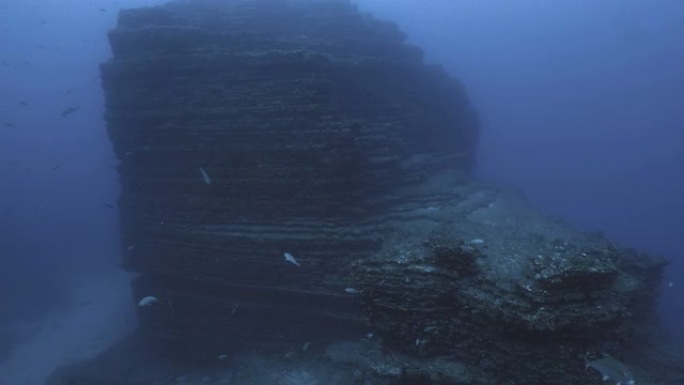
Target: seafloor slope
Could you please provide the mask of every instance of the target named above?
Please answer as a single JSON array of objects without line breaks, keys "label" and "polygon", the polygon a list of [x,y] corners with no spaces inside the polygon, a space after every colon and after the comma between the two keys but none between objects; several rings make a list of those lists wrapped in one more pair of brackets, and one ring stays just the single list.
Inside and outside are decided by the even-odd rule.
[{"label": "seafloor slope", "polygon": [[[559,384],[600,383],[600,375],[584,372],[584,355],[606,351],[627,362],[639,380],[650,376],[650,384],[677,382],[676,365],[660,359],[657,374],[647,372],[655,356],[644,352],[659,335],[654,305],[664,261],[619,248],[600,237],[578,233],[534,211],[519,197],[479,183],[469,176],[475,160],[479,121],[462,86],[438,67],[425,64],[419,49],[408,44],[396,26],[361,13],[347,1],[186,1],[122,12],[109,37],[114,57],[102,66],[108,132],[119,160],[121,230],[126,269],[138,272],[131,307],[147,295],[159,300],[139,309],[139,333],[98,359],[56,372],[53,384],[245,383],[374,384]],[[200,370],[188,366],[190,362],[214,367]]]}]

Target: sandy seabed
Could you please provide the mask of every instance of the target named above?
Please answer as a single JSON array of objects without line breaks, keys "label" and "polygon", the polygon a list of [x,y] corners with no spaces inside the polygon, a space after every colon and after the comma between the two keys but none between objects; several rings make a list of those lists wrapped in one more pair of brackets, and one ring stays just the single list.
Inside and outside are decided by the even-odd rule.
[{"label": "sandy seabed", "polygon": [[131,298],[130,287],[131,274],[119,270],[101,274],[95,274],[83,280],[73,293],[69,306],[62,311],[51,315],[38,326],[33,333],[15,348],[7,359],[0,364],[0,383],[10,385],[43,385],[54,370],[60,366],[77,362],[94,357],[114,344],[134,329],[136,321],[134,304]]}]

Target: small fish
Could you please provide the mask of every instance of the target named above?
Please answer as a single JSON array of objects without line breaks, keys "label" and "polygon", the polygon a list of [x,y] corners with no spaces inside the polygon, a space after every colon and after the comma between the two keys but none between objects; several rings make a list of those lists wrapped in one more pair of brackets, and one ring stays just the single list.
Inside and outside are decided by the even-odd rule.
[{"label": "small fish", "polygon": [[211,184],[211,180],[209,176],[205,170],[201,167],[199,167],[199,171],[200,171],[204,181],[205,181],[206,184]]},{"label": "small fish", "polygon": [[220,361],[224,361],[228,359],[228,355],[226,354],[221,354],[218,356],[218,360]]},{"label": "small fish", "polygon": [[308,350],[311,344],[311,342],[307,342],[303,345],[302,350],[303,352],[304,350],[304,352]]},{"label": "small fish", "polygon": [[116,208],[115,207],[114,205],[110,204],[106,203],[108,204],[103,205],[106,207],[112,209]]},{"label": "small fish", "polygon": [[602,357],[594,359],[588,359],[585,355],[585,369],[592,368],[601,374],[603,381],[610,380],[615,381],[615,385],[634,385],[635,383],[634,377],[626,365],[605,353],[602,353]]},{"label": "small fish", "polygon": [[81,107],[77,106],[71,106],[66,108],[61,112],[61,116],[64,117],[73,113],[77,111]]},{"label": "small fish", "polygon": [[300,265],[296,260],[293,255],[287,252],[283,254],[286,261],[291,263],[297,266],[298,267],[300,267]]},{"label": "small fish", "polygon": [[3,126],[10,128],[15,127],[14,123],[10,122],[5,122],[4,121]]},{"label": "small fish", "polygon": [[61,168],[59,167],[61,166],[56,165],[58,166],[55,166],[51,167],[51,171],[55,171]]},{"label": "small fish", "polygon": [[360,291],[354,288],[350,287],[346,288],[345,287],[345,292],[349,294],[355,295],[360,294]]},{"label": "small fish", "polygon": [[134,249],[135,247],[135,245],[130,245],[127,247],[127,251],[130,251]]},{"label": "small fish", "polygon": [[138,306],[141,307],[150,306],[155,303],[159,301],[158,300],[156,297],[152,296],[146,296],[139,301]]},{"label": "small fish", "polygon": [[28,107],[30,105],[27,102],[23,101],[19,101],[19,105],[24,107]]}]

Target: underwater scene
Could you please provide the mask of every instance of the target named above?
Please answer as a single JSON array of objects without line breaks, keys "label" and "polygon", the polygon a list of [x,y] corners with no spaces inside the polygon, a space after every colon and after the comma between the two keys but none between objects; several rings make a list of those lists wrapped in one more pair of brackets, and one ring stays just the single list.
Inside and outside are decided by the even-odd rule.
[{"label": "underwater scene", "polygon": [[0,385],[684,385],[684,47],[684,1],[619,0],[0,0],[0,349]]}]

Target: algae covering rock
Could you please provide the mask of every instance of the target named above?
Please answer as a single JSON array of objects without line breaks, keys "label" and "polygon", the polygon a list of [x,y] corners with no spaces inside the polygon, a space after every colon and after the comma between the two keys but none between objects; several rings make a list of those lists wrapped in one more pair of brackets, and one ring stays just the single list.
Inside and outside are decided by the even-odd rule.
[{"label": "algae covering rock", "polygon": [[[113,57],[101,66],[108,132],[119,160],[121,230],[126,269],[142,273],[134,286],[135,302],[150,295],[158,299],[153,305],[139,308],[141,330],[171,353],[208,358],[262,340],[326,337],[352,332],[366,332],[365,318],[356,297],[347,293],[352,261],[371,256],[383,243],[378,218],[404,202],[429,201],[445,192],[422,186],[441,175],[464,175],[473,167],[479,123],[461,84],[437,67],[424,64],[420,49],[405,43],[405,37],[394,24],[374,19],[346,1],[199,1],[175,1],[166,5],[122,11],[109,37]],[[299,266],[284,260],[284,252],[294,256]]]}]

